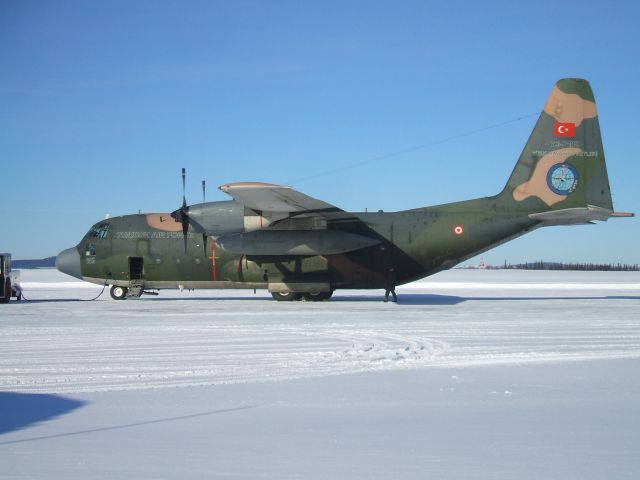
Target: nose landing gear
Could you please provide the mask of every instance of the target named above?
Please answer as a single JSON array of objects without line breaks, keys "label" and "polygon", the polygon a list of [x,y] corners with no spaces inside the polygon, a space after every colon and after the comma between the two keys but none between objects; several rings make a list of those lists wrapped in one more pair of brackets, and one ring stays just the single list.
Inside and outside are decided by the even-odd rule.
[{"label": "nose landing gear", "polygon": [[116,300],[124,300],[126,297],[128,292],[128,288],[115,285],[113,285],[110,290],[110,294],[113,299]]}]

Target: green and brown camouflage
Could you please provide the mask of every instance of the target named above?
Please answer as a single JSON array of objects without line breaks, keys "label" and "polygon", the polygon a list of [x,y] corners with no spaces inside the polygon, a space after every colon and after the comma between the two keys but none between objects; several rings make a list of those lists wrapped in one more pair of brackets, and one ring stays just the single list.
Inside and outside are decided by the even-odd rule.
[{"label": "green and brown camouflage", "polygon": [[283,186],[260,183],[240,183],[223,185],[220,189],[234,197],[231,201],[186,205],[172,213],[137,214],[107,219],[93,226],[77,247],[62,251],[56,265],[61,271],[94,283],[112,285],[112,297],[138,296],[146,290],[176,288],[238,288],[267,289],[278,299],[327,299],[335,289],[383,288],[389,293],[397,286],[441,271],[542,226],[583,224],[629,214],[614,213],[594,97],[588,81],[580,79],[561,79],[555,86],[516,165],[503,190],[495,196],[393,213],[351,213]]}]

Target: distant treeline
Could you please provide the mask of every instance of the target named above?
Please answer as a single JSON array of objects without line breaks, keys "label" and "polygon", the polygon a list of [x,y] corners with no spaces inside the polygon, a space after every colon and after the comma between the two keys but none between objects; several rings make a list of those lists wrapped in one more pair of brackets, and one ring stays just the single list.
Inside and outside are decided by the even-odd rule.
[{"label": "distant treeline", "polygon": [[505,262],[504,269],[542,270],[559,270],[582,271],[640,271],[640,265],[636,264],[625,264],[619,263],[615,264],[585,263],[572,263],[552,262],[539,261],[512,265]]}]

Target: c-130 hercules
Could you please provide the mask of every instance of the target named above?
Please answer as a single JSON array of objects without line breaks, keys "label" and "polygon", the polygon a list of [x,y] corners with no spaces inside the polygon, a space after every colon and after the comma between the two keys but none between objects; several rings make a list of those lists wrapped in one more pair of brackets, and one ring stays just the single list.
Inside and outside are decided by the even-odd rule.
[{"label": "c-130 hercules", "polygon": [[116,299],[139,296],[147,290],[210,288],[268,289],[276,300],[327,300],[335,289],[383,289],[396,300],[395,287],[447,269],[475,255],[543,226],[585,224],[631,213],[614,213],[594,97],[588,81],[580,79],[562,79],[556,84],[504,189],[496,196],[392,213],[350,213],[285,186],[262,183],[231,183],[219,187],[234,200],[187,205],[183,197],[183,206],[172,213],[137,214],[111,218],[95,224],[76,247],[65,250],[58,255],[56,265],[60,271],[95,284],[111,285],[111,296]]}]

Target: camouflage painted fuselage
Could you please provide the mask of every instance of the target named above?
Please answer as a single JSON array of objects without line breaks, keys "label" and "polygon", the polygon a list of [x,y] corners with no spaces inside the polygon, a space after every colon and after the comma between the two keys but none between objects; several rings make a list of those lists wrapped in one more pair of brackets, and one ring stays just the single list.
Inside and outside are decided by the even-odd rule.
[{"label": "camouflage painted fuselage", "polygon": [[130,287],[135,283],[139,288],[267,288],[272,292],[325,292],[337,289],[394,287],[451,267],[468,258],[542,226],[582,224],[615,216],[612,203],[594,96],[587,81],[578,79],[563,79],[556,84],[504,189],[496,196],[392,213],[349,213],[283,186],[254,183],[230,184],[220,187],[235,200],[194,205],[172,213],[131,215],[109,219],[95,225],[76,248],[61,252],[59,269],[96,283]]},{"label": "camouflage painted fuselage", "polygon": [[[126,286],[133,280],[129,258],[136,257],[143,259],[145,287],[153,288],[268,288],[269,283],[282,282],[289,284],[329,283],[332,288],[385,288],[390,285],[399,285],[449,268],[471,256],[525,232],[537,223],[526,216],[515,217],[509,208],[501,207],[498,197],[494,197],[393,213],[356,213],[359,222],[340,226],[341,230],[376,238],[380,244],[343,254],[306,256],[259,256],[228,254],[216,244],[215,238],[207,237],[205,246],[203,236],[190,230],[187,235],[187,250],[185,254],[182,232],[169,214],[139,214],[112,218],[96,224],[78,245],[81,261],[82,276],[87,280],[102,284],[107,279],[110,284]],[[169,228],[157,228],[160,217]]]}]

